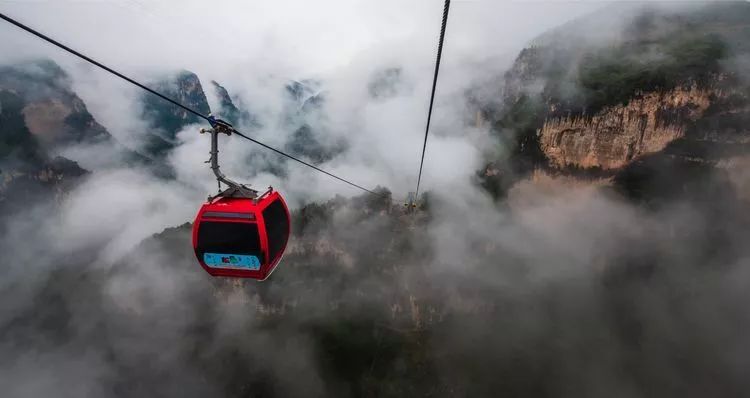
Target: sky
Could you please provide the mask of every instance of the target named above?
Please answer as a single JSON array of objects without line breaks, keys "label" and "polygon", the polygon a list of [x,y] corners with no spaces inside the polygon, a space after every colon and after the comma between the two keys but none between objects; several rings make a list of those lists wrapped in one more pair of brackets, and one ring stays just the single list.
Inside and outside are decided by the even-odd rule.
[{"label": "sky", "polygon": [[[0,1],[4,12],[94,57],[128,72],[144,68],[183,68],[201,72],[227,73],[240,65],[252,64],[292,75],[307,76],[325,72],[348,64],[361,53],[379,46],[400,47],[408,42],[415,56],[434,54],[442,10],[442,2],[438,0],[393,1],[327,0],[312,2],[287,0],[273,1],[238,1],[222,0],[211,2],[188,0],[68,1]],[[479,58],[515,50],[537,35],[554,26],[601,6],[594,2],[519,2],[466,0],[452,2],[447,46],[453,50],[453,58],[446,56],[448,62],[472,56]],[[28,39],[28,52],[45,51]],[[19,33],[12,41],[15,49],[24,35]],[[414,62],[430,63],[432,56]]]}]

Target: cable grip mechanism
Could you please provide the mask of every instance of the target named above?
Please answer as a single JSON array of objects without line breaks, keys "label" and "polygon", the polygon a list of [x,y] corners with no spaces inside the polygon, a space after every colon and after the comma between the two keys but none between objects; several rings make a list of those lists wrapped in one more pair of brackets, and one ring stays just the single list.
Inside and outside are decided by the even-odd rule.
[{"label": "cable grip mechanism", "polygon": [[[258,192],[243,184],[238,183],[226,177],[220,170],[218,154],[218,138],[219,134],[231,135],[234,130],[233,126],[224,120],[218,119],[209,114],[207,119],[211,125],[210,129],[200,128],[200,134],[208,133],[211,134],[211,144],[210,159],[205,163],[210,163],[210,167],[217,178],[219,189],[218,195],[208,197],[208,201],[210,202],[219,197],[227,197],[256,199],[258,196]],[[221,186],[222,183],[228,186],[227,190],[222,191]]]}]

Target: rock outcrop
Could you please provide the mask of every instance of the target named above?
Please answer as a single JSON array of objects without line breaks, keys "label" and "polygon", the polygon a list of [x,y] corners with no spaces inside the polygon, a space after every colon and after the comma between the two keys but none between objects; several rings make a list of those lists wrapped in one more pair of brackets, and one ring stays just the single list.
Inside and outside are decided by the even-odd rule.
[{"label": "rock outcrop", "polygon": [[215,81],[211,81],[213,88],[219,100],[220,111],[219,114],[221,118],[235,125],[236,125],[240,122],[242,114],[240,110],[235,105],[227,89]]},{"label": "rock outcrop", "polygon": [[8,215],[16,214],[25,210],[32,206],[50,199],[56,203],[61,202],[67,192],[77,185],[88,172],[80,167],[77,163],[63,157],[57,157],[37,164],[28,164],[0,170],[0,219]]},{"label": "rock outcrop", "polygon": [[[729,158],[743,157],[750,153],[750,93],[746,62],[750,49],[748,42],[750,7],[747,3],[721,3],[681,9],[651,7],[645,4],[626,6],[611,32],[592,38],[595,29],[580,29],[590,23],[600,25],[611,9],[572,22],[536,40],[519,54],[511,68],[503,74],[493,99],[482,97],[488,90],[484,88],[474,90],[468,97],[477,99],[475,108],[480,114],[477,124],[488,123],[498,139],[503,159],[488,158],[486,167],[477,174],[477,181],[496,198],[505,197],[513,185],[540,170],[556,175],[566,175],[587,178],[613,178],[613,184],[625,184],[627,192],[651,192],[634,186],[645,178],[656,174],[690,176],[696,174],[685,171],[699,162],[710,168]],[[680,190],[684,181],[672,181],[671,187]]]},{"label": "rock outcrop", "polygon": [[549,118],[538,131],[540,147],[553,166],[566,167],[613,169],[621,168],[636,158],[663,150],[670,143],[679,138],[684,137],[689,123],[698,120],[711,104],[713,99],[723,95],[720,90],[701,88],[694,84],[688,87],[681,87],[665,92],[651,92],[638,95],[626,104],[606,108],[592,116],[583,115]]},{"label": "rock outcrop", "polygon": [[89,112],[85,104],[72,90],[70,78],[58,65],[51,61],[38,61],[0,67],[0,90],[17,98],[25,124],[37,143],[45,150],[52,151],[73,144],[95,144],[109,142],[114,144],[114,140],[107,130],[97,122]]},{"label": "rock outcrop", "polygon": [[[142,99],[143,115],[153,129],[148,134],[146,143],[143,148],[147,155],[157,158],[165,156],[167,152],[176,146],[176,134],[188,125],[201,122],[200,118],[189,112],[149,93],[144,93]],[[211,111],[199,78],[192,72],[184,71],[175,76],[158,82],[154,86],[157,91],[182,104],[203,114],[207,114]]]}]

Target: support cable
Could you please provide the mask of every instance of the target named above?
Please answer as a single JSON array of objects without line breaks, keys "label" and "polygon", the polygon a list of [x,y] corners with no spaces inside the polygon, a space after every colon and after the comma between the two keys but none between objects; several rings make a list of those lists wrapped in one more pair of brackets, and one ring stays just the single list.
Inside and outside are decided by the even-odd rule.
[{"label": "support cable", "polygon": [[436,89],[440,65],[444,40],[448,19],[450,4],[450,0],[445,0],[440,34],[436,60],[434,75],[428,113],[420,164],[414,200],[418,199],[419,192],[427,143]]},{"label": "support cable", "polygon": [[[166,101],[196,116],[212,123],[216,120],[176,101],[144,85],[109,67],[65,45],[40,32],[29,27],[4,14],[0,13],[0,18],[11,24],[28,32],[35,36],[68,52],[122,79]],[[383,194],[363,187],[357,184],[322,169],[276,148],[263,143],[244,134],[232,127],[232,132],[243,138],[285,157],[347,184],[351,186],[374,195],[383,196]]]}]

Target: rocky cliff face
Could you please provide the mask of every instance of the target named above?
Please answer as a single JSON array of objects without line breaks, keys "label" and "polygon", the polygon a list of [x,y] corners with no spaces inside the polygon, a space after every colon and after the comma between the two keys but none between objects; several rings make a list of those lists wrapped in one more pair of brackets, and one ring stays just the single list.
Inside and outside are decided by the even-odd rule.
[{"label": "rocky cliff face", "polygon": [[221,107],[220,116],[223,119],[235,125],[236,125],[240,122],[242,114],[240,110],[235,106],[227,89],[215,81],[212,81],[211,83],[219,99],[219,106]]},{"label": "rocky cliff face", "polygon": [[694,84],[689,87],[681,87],[664,92],[651,92],[638,95],[625,104],[605,108],[592,116],[580,115],[547,118],[538,132],[540,147],[553,166],[560,168],[570,166],[585,168],[615,169],[623,167],[636,158],[663,150],[667,145],[677,139],[684,137],[689,124],[701,118],[714,99],[724,96],[720,90],[709,88],[700,88]]},{"label": "rocky cliff face", "polygon": [[262,127],[258,117],[247,110],[241,98],[233,97],[226,88],[215,81],[211,81],[213,88],[219,100],[219,105],[220,109],[216,110],[216,114],[221,118],[237,126],[250,129],[254,129]]},{"label": "rocky cliff face", "polygon": [[37,143],[49,152],[70,144],[92,144],[114,142],[111,136],[104,127],[99,124],[88,111],[86,105],[72,90],[71,83],[66,73],[57,65],[50,61],[37,61],[0,68],[0,90],[16,96],[20,102],[21,110],[25,124]]},{"label": "rocky cliff face", "polygon": [[[144,93],[142,99],[144,119],[148,121],[152,129],[147,135],[146,143],[143,149],[147,155],[157,158],[164,156],[168,151],[174,148],[176,135],[181,130],[188,125],[201,122],[198,117],[181,108],[171,104],[149,93]],[[174,100],[203,114],[207,114],[211,111],[199,78],[193,72],[183,71],[175,76],[158,82],[154,86],[155,90]]]},{"label": "rocky cliff face", "polygon": [[95,121],[80,98],[71,91],[70,81],[64,71],[51,61],[39,61],[9,66],[0,67],[0,218],[26,210],[31,206],[48,201],[59,202],[67,191],[77,184],[87,172],[74,161],[56,155],[58,150],[69,145],[84,144],[117,144],[105,128]]},{"label": "rocky cliff face", "polygon": [[80,167],[77,163],[63,157],[57,157],[39,164],[29,164],[19,167],[0,170],[0,220],[7,215],[20,213],[27,210],[31,206],[48,201],[55,203],[61,202],[67,192],[76,185],[81,177],[85,176],[88,172]]},{"label": "rocky cliff face", "polygon": [[[568,24],[521,51],[512,67],[504,75],[499,104],[491,107],[479,105],[483,120],[490,122],[508,158],[502,160],[490,159],[489,166],[477,174],[480,183],[496,196],[503,196],[514,183],[541,168],[556,174],[612,176],[628,172],[627,168],[649,165],[637,175],[669,174],[673,171],[686,177],[690,175],[671,168],[684,168],[688,162],[702,162],[714,166],[723,159],[750,154],[748,128],[750,102],[747,69],[737,65],[745,65],[750,49],[745,43],[750,39],[750,6],[746,3],[727,3],[672,9],[668,8],[654,9],[642,5],[631,7],[617,25],[618,32],[589,40],[580,40],[581,35],[596,35],[581,28],[586,22]],[[680,160],[679,164],[660,161],[640,162],[655,155]],[[592,19],[607,18],[606,13]]]}]

